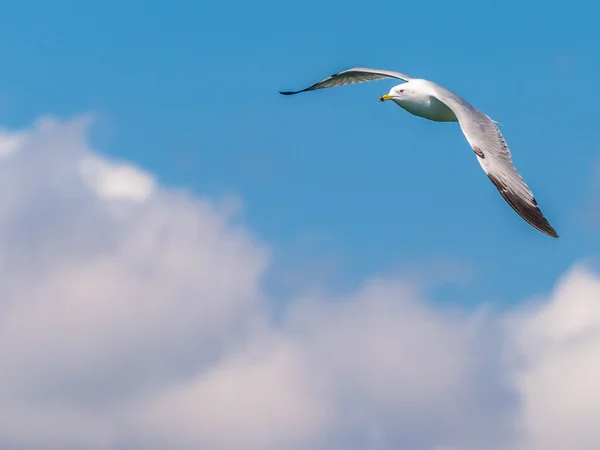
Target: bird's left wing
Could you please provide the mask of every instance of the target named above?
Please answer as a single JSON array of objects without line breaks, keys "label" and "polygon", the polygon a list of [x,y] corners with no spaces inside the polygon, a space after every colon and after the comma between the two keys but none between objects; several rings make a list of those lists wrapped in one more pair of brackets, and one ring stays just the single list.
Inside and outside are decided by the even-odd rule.
[{"label": "bird's left wing", "polygon": [[535,228],[552,237],[557,238],[558,234],[543,215],[533,194],[513,164],[511,153],[501,133],[490,118],[456,94],[438,85],[431,83],[431,95],[449,107],[456,115],[464,135],[477,156],[477,160],[489,178],[509,205],[526,221]]},{"label": "bird's left wing", "polygon": [[283,95],[291,95],[319,89],[333,87],[378,80],[386,78],[394,78],[407,81],[413,78],[399,72],[369,68],[355,67],[336,73],[313,85],[298,91],[289,91],[279,92]]}]

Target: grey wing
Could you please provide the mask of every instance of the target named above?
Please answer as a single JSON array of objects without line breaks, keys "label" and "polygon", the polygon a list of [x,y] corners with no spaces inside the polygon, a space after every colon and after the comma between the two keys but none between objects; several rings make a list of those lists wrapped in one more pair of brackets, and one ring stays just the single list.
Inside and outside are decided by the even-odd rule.
[{"label": "grey wing", "polygon": [[345,70],[332,75],[319,82],[312,85],[307,88],[297,91],[289,91],[279,92],[283,95],[291,95],[303,92],[332,87],[378,80],[386,78],[394,78],[407,81],[413,78],[399,72],[368,68],[356,67]]},{"label": "grey wing", "polygon": [[448,106],[456,115],[464,135],[476,154],[478,161],[485,172],[507,203],[527,222],[540,231],[554,238],[558,238],[558,234],[543,215],[533,194],[513,164],[511,153],[500,131],[488,116],[484,114],[460,97],[444,88],[436,86],[434,90],[436,98]]}]

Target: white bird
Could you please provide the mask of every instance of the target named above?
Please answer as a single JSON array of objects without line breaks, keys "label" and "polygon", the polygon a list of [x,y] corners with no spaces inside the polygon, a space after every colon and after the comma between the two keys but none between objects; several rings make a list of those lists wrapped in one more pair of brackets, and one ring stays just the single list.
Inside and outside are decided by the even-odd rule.
[{"label": "white bird", "polygon": [[383,95],[378,101],[391,100],[403,109],[416,116],[438,122],[458,122],[466,139],[475,153],[478,161],[484,171],[506,201],[522,218],[535,228],[552,237],[558,238],[558,234],[546,219],[540,210],[533,194],[516,169],[512,161],[511,153],[501,133],[495,124],[499,124],[453,92],[433,82],[423,79],[414,78],[398,72],[368,68],[357,67],[339,72],[303,90],[292,92],[279,92],[285,96],[319,89],[390,78],[400,79],[405,82],[391,88],[388,94]]}]

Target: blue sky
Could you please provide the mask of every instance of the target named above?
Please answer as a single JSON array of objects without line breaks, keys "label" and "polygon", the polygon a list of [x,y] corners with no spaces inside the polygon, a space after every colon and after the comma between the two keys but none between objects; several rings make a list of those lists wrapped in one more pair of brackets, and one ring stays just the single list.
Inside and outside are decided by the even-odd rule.
[{"label": "blue sky", "polygon": [[[246,2],[66,2],[8,2],[2,6],[3,25],[0,30],[0,122],[11,127],[27,126],[42,113],[68,117],[90,112],[99,115],[94,137],[100,150],[116,158],[130,160],[155,174],[163,183],[214,196],[238,194],[244,202],[244,220],[257,235],[271,244],[283,266],[303,264],[309,267],[331,260],[330,289],[340,289],[372,274],[440,260],[457,260],[472,267],[475,277],[459,293],[468,302],[483,298],[506,303],[546,290],[577,259],[598,253],[598,234],[587,217],[600,145],[595,128],[597,105],[586,96],[596,82],[599,67],[597,18],[600,6],[592,2],[573,2],[566,10],[562,2],[412,2],[322,1],[284,2],[264,1]],[[500,123],[519,170],[535,194],[543,211],[562,237],[555,241],[529,227],[506,205],[479,166],[456,124],[436,124],[411,116],[395,106],[376,102],[395,83],[386,81],[326,90],[295,97],[281,97],[278,90],[301,88],[339,70],[358,65],[397,70],[436,81],[460,94]]]},{"label": "blue sky", "polygon": [[[600,433],[594,419],[600,411],[600,272],[592,266],[600,252],[600,154],[595,97],[599,60],[598,4],[590,2],[408,2],[388,1],[121,2],[31,1],[3,1],[0,11],[0,295],[0,448],[36,448],[269,450],[410,449],[562,450],[600,448]],[[357,65],[396,70],[435,81],[458,93],[500,123],[517,166],[561,239],[554,240],[532,228],[511,210],[482,171],[457,124],[427,122],[379,99],[395,82],[383,81],[284,97],[278,91],[304,87],[335,72]]]}]

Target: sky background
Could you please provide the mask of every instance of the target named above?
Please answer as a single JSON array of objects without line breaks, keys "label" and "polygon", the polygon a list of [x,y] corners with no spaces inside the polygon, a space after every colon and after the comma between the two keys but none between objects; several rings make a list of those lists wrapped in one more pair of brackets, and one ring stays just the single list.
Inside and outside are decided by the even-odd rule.
[{"label": "sky background", "polygon": [[[124,236],[153,234],[133,219],[138,215],[151,224],[160,217],[198,216],[219,228],[213,237],[224,258],[215,279],[238,286],[222,292],[223,298],[268,297],[268,311],[281,309],[286,329],[319,342],[319,327],[306,318],[306,309],[345,329],[360,328],[356,318],[338,319],[319,296],[316,305],[296,308],[298,297],[314,291],[327,292],[325,299],[366,298],[355,314],[385,318],[387,309],[372,305],[368,279],[398,275],[425,280],[428,302],[475,311],[484,303],[498,309],[517,308],[532,297],[567,306],[573,298],[554,291],[559,279],[575,280],[586,312],[600,289],[593,278],[572,268],[583,262],[592,266],[600,250],[600,149],[594,93],[600,67],[597,2],[507,1],[500,3],[463,2],[321,1],[120,2],[32,1],[5,1],[0,8],[0,125],[29,155],[3,168],[6,200],[0,238],[7,255],[22,255],[9,238],[49,252],[48,261],[58,258],[54,238],[80,256],[78,244],[93,253],[106,243],[106,248],[128,249]],[[515,163],[559,237],[556,241],[530,227],[507,205],[485,175],[456,123],[438,124],[410,115],[393,104],[376,101],[396,83],[386,80],[284,97],[278,91],[300,89],[353,65],[395,70],[437,82],[457,93],[499,122]],[[144,202],[151,185],[161,194],[145,206],[123,206],[125,220],[104,203],[86,198],[83,181],[74,181],[80,159],[86,161],[85,177],[103,177],[109,160],[127,164],[148,175],[131,175]],[[168,269],[143,251],[158,273],[185,272],[189,286],[210,281],[182,267],[205,250],[204,241],[186,246],[189,228],[165,224],[185,262]],[[421,351],[439,348],[448,336],[460,355],[474,349],[457,341],[453,319],[442,318],[441,334],[425,339]],[[193,335],[182,333],[170,343],[184,374],[194,372],[183,360],[198,349],[177,350]],[[31,283],[43,271],[24,254],[12,271]],[[41,211],[54,211],[59,218],[38,231],[34,223]],[[232,200],[242,211],[232,217],[211,210]],[[40,285],[41,296],[62,295],[56,284]],[[528,342],[534,332],[522,324],[510,329]],[[81,286],[106,278],[91,270],[81,277]],[[158,303],[176,295],[163,285],[156,287]],[[178,188],[187,191],[193,205],[179,206]],[[419,303],[420,295],[389,294],[391,309],[397,296]],[[230,235],[229,226],[242,227],[253,239]],[[90,181],[101,199],[112,188]],[[49,115],[57,121],[47,129],[36,121]],[[79,125],[75,117],[94,116],[94,125]],[[98,235],[97,242],[83,236],[88,224]],[[149,345],[142,331],[130,346]],[[545,322],[552,331],[563,307]],[[38,367],[34,365],[15,372],[15,380]],[[487,349],[496,348],[496,338],[486,335]],[[65,190],[49,180],[65,176]],[[149,362],[130,363],[142,374]],[[133,431],[118,443],[137,442]],[[117,308],[106,316],[134,314]],[[286,364],[281,390],[288,393]],[[116,359],[114,374],[127,368]],[[465,418],[484,407],[476,402]],[[38,204],[28,196],[34,191],[43,200]],[[7,442],[21,442],[16,430]],[[8,344],[8,357],[20,346]],[[201,305],[187,312],[205,314]],[[437,324],[427,313],[423,324]],[[198,272],[212,264],[199,261]],[[473,366],[492,367],[485,359]],[[458,441],[481,445],[476,438]],[[76,293],[74,302],[90,293]],[[65,225],[70,214],[78,221]],[[197,337],[213,342],[214,335]]]},{"label": "sky background", "polygon": [[[8,126],[22,126],[45,112],[65,116],[92,112],[100,118],[93,134],[103,153],[134,162],[155,174],[164,183],[212,195],[237,194],[243,198],[246,221],[255,232],[273,244],[282,263],[326,261],[333,289],[380,270],[392,270],[411,261],[457,260],[473,267],[475,276],[463,297],[473,300],[492,287],[498,302],[510,302],[522,295],[543,291],[575,258],[598,251],[598,233],[589,227],[586,204],[600,144],[595,129],[595,103],[584,94],[590,91],[598,73],[596,7],[593,2],[576,2],[566,10],[557,2],[507,2],[493,6],[473,2],[449,3],[346,2],[341,9],[337,1],[301,2],[177,2],[176,6],[161,2],[26,2],[5,2],[0,42],[3,67],[0,73],[0,120]],[[328,90],[290,98],[278,95],[279,90],[302,88],[339,70],[360,65],[395,70],[435,81],[457,92],[500,123],[518,168],[535,194],[542,209],[561,236],[556,242],[531,229],[506,205],[478,165],[457,124],[436,124],[411,116],[392,104],[376,102],[395,82],[383,81]]]}]

